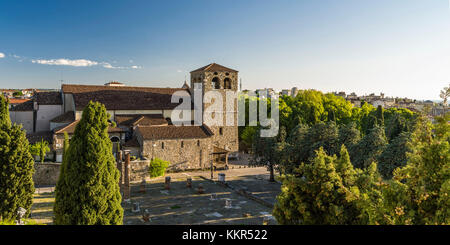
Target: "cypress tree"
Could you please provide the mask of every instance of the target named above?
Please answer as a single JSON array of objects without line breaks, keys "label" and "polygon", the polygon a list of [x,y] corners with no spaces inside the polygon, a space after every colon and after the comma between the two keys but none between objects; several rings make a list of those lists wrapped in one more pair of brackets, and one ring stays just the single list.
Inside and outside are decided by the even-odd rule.
[{"label": "cypress tree", "polygon": [[59,179],[56,188],[56,197],[54,209],[55,217],[55,224],[99,225],[122,224],[123,220],[123,209],[121,206],[121,197],[118,183],[119,181],[119,172],[116,167],[115,160],[112,151],[112,143],[109,138],[108,133],[108,115],[104,106],[97,102],[90,102],[83,112],[82,118],[78,124],[65,154]]},{"label": "cypress tree", "polygon": [[376,114],[377,120],[378,125],[384,126],[382,125],[384,125],[384,110],[382,106],[380,104],[377,108]]},{"label": "cypress tree", "polygon": [[26,217],[30,212],[34,190],[34,186],[32,178],[34,170],[34,161],[29,149],[29,144],[24,131],[20,125],[12,125],[9,116],[8,101],[0,94],[0,217],[6,220],[13,220],[17,219],[17,210],[21,207],[27,210]]}]

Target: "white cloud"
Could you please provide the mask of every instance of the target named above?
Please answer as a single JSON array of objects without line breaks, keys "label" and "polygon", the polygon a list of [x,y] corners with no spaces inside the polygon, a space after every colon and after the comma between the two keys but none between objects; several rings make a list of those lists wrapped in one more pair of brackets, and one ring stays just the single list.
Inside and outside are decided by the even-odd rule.
[{"label": "white cloud", "polygon": [[104,63],[103,66],[104,68],[113,69],[115,68],[110,64],[108,63]]},{"label": "white cloud", "polygon": [[[33,63],[45,65],[55,65],[64,66],[83,67],[100,66],[107,69],[140,69],[143,67],[134,65],[129,67],[117,66],[113,66],[111,63],[107,62],[101,62],[84,59],[73,59],[75,60],[67,59],[31,59],[32,64]],[[19,59],[19,56],[15,57]],[[115,63],[117,62],[112,62]]]},{"label": "white cloud", "polygon": [[32,63],[35,63],[49,65],[61,65],[68,66],[83,67],[94,66],[100,64],[97,62],[84,59],[78,59],[74,60],[66,59],[53,59],[47,60],[39,59],[37,60],[32,60]]},{"label": "white cloud", "polygon": [[5,54],[0,52],[0,58],[4,58],[5,56]]}]

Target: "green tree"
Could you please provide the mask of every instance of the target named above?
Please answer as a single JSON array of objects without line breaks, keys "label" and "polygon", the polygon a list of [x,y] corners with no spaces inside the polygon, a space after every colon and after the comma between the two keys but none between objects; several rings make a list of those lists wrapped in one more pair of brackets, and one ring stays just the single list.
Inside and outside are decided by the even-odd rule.
[{"label": "green tree", "polygon": [[383,152],[379,155],[377,159],[378,163],[378,170],[386,180],[392,178],[392,173],[396,168],[405,166],[407,163],[407,153],[411,151],[409,142],[411,141],[411,132],[403,132],[397,137],[389,144],[387,146]]},{"label": "green tree", "polygon": [[114,224],[122,224],[123,220],[123,210],[121,206],[121,197],[119,187],[119,172],[116,167],[115,159],[112,153],[112,143],[108,136],[108,115],[104,106],[97,102],[90,102],[83,111],[82,117],[76,128],[65,155],[62,166],[62,170],[56,188],[56,196],[54,209],[55,219],[55,224],[105,225]]},{"label": "green tree", "polygon": [[444,114],[446,114],[446,108],[448,100],[448,99],[450,96],[450,84],[448,87],[444,87],[444,89],[440,91],[440,98],[443,99],[444,109]]},{"label": "green tree", "polygon": [[257,131],[257,127],[247,126],[243,128],[240,139],[241,138],[240,142],[241,146],[241,150],[246,151],[247,151],[251,150],[254,138]]},{"label": "green tree", "polygon": [[376,116],[378,125],[384,126],[384,110],[382,106],[380,104],[377,108],[376,112]]},{"label": "green tree", "polygon": [[34,161],[29,149],[29,144],[25,134],[20,125],[12,125],[9,116],[8,101],[0,94],[0,217],[6,220],[13,220],[17,219],[17,210],[21,207],[27,210],[26,216],[29,216],[32,203],[32,196],[34,192],[34,186],[32,178],[34,170]]},{"label": "green tree", "polygon": [[273,182],[275,181],[274,172],[279,159],[278,160],[279,155],[276,150],[277,146],[277,137],[261,137],[261,128],[256,132],[252,147],[253,156],[250,160],[250,165],[257,166],[266,166],[270,174],[269,181]]},{"label": "green tree", "polygon": [[355,122],[348,123],[350,124],[340,126],[339,129],[339,135],[338,142],[339,140],[339,145],[345,145],[348,149],[354,147],[361,139],[361,134],[357,127]]},{"label": "green tree", "polygon": [[[343,159],[337,160],[336,156],[328,156],[321,147],[316,153],[313,161],[309,164],[302,163],[296,170],[294,175],[289,175],[284,178],[283,182],[282,191],[278,197],[273,212],[274,216],[281,225],[312,225],[335,224],[360,224],[359,217],[361,213],[358,206],[359,191],[357,187],[353,187],[349,188],[345,186],[339,172],[344,172],[353,175],[351,164],[345,164]],[[336,171],[336,165],[340,167]],[[347,179],[352,179],[348,175]]]},{"label": "green tree", "polygon": [[[408,164],[404,167],[394,171],[394,184],[407,193],[402,201],[402,208],[413,224],[422,225],[450,224],[450,147],[448,138],[443,138],[438,136],[432,137],[430,125],[423,118],[412,135],[411,147],[412,152],[408,154]],[[441,122],[446,124],[448,122]]]},{"label": "green tree", "polygon": [[45,159],[46,153],[50,151],[50,148],[48,142],[41,139],[41,141],[34,144],[30,146],[30,151],[33,156],[39,156],[40,158],[41,163],[43,163]]},{"label": "green tree", "polygon": [[18,90],[14,92],[13,93],[14,98],[15,97],[19,97],[23,96],[23,92],[19,90]]},{"label": "green tree", "polygon": [[385,136],[384,128],[377,125],[369,131],[369,134],[365,135],[361,141],[351,149],[351,154],[350,152],[352,162],[354,166],[362,169],[368,167],[372,163],[376,161],[378,157],[384,150],[387,145],[387,140]]}]

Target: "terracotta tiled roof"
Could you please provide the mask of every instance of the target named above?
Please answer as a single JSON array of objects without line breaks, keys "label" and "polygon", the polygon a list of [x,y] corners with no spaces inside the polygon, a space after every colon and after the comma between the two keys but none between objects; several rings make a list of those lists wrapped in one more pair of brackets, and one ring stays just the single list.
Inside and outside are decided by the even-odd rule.
[{"label": "terracotta tiled roof", "polygon": [[37,101],[39,105],[62,105],[62,96],[60,92],[39,92],[35,94],[36,101]]},{"label": "terracotta tiled roof", "polygon": [[30,144],[34,144],[41,141],[42,139],[50,144],[52,144],[53,140],[53,132],[51,131],[42,131],[44,132],[39,132],[27,134],[26,136]]},{"label": "terracotta tiled roof", "polygon": [[75,117],[74,112],[67,112],[54,118],[49,122],[60,123],[69,123],[74,121],[75,119]]},{"label": "terracotta tiled roof", "polygon": [[205,71],[216,72],[214,71],[223,72],[239,72],[237,71],[223,66],[215,63],[213,63],[206,66],[200,68],[193,71],[191,71],[191,73],[194,72],[201,71]]},{"label": "terracotta tiled roof", "polygon": [[20,104],[24,103],[28,101],[30,101],[30,99],[20,99],[12,98],[10,99],[9,100],[9,104]]},{"label": "terracotta tiled roof", "polygon": [[63,92],[67,94],[73,94],[76,108],[77,111],[82,110],[91,100],[99,102],[105,105],[108,110],[150,110],[173,109],[180,104],[178,103],[172,103],[171,100],[173,93],[180,91],[184,91],[189,93],[189,89],[177,88],[155,88],[147,87],[111,86],[77,85],[72,85],[64,84],[62,87]]},{"label": "terracotta tiled roof", "polygon": [[[69,124],[64,126],[59,127],[54,129],[54,133],[57,134],[64,134],[64,132],[67,132],[69,135],[74,133],[75,131],[75,129],[80,120],[76,120]],[[119,133],[124,132],[124,130],[120,128],[117,127],[113,128],[109,127],[108,129],[108,133]]]},{"label": "terracotta tiled roof", "polygon": [[123,147],[140,147],[140,145],[136,137],[133,137],[133,138],[129,140],[123,144]]},{"label": "terracotta tiled roof", "polygon": [[28,101],[14,106],[9,110],[12,111],[33,111],[33,101],[31,100]]},{"label": "terracotta tiled roof", "polygon": [[164,125],[168,125],[168,121],[164,118],[162,114],[147,114],[143,115],[116,115],[115,120],[116,121],[118,125],[127,126],[135,126],[139,125],[143,126]]},{"label": "terracotta tiled roof", "polygon": [[166,126],[138,126],[136,132],[140,134],[144,140],[151,140],[156,139],[154,140],[165,139],[182,139],[203,138],[207,138],[212,136],[213,134],[209,127],[205,125],[199,126],[181,126],[170,125]]}]

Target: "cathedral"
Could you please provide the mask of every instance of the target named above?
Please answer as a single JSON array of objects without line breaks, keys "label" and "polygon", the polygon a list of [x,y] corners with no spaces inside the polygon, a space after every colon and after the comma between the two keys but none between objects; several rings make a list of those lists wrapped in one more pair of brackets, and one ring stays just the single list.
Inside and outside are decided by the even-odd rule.
[{"label": "cathedral", "polygon": [[[227,93],[238,92],[238,71],[213,63],[190,72],[190,85],[186,83],[180,88],[131,87],[117,82],[111,82],[104,85],[85,85],[63,84],[59,92],[41,92],[36,94],[33,100],[11,109],[11,118],[13,122],[24,125],[30,144],[44,139],[51,144],[53,157],[56,162],[61,162],[64,133],[72,135],[81,117],[84,108],[90,101],[99,102],[104,104],[115,127],[109,127],[110,138],[113,143],[113,152],[116,153],[119,149],[129,151],[133,158],[140,159],[149,159],[158,158],[171,162],[171,168],[180,170],[209,168],[212,162],[227,164],[228,157],[236,154],[238,150],[237,97],[227,97]],[[212,124],[202,118],[200,123],[187,123],[181,126],[175,125],[172,121],[172,113],[181,102],[173,103],[172,95],[177,92],[184,92],[192,101],[199,100],[205,117],[216,118],[221,118],[222,122]],[[203,97],[211,91],[220,94],[224,98],[232,98],[224,102],[222,108],[213,112],[214,115],[207,115],[209,106],[213,103],[214,99],[208,101]],[[201,93],[195,93],[195,88],[200,88]],[[191,107],[192,115],[195,107]]]}]

